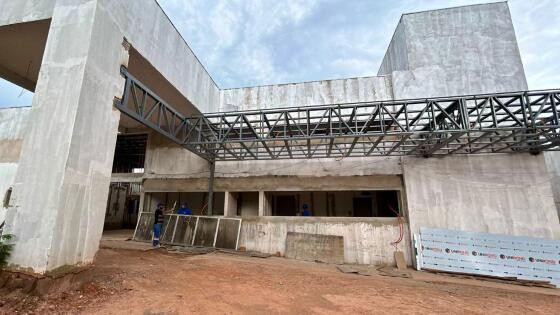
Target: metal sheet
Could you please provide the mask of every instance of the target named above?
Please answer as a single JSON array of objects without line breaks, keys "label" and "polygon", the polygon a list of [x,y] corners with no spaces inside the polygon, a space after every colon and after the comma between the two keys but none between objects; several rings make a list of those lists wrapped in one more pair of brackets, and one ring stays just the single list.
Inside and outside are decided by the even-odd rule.
[{"label": "metal sheet", "polygon": [[222,218],[219,224],[216,235],[215,246],[216,248],[233,249],[237,249],[238,244],[239,232],[241,224],[241,220],[239,219]]},{"label": "metal sheet", "polygon": [[420,233],[415,235],[416,256],[418,269],[431,269],[444,271],[503,277],[514,277],[526,280],[548,281],[558,287],[560,286],[560,240],[555,240],[525,237],[496,234],[468,232],[443,229],[420,228]]},{"label": "metal sheet", "polygon": [[[169,244],[183,246],[198,246],[213,247],[231,249],[237,249],[240,235],[242,219],[216,216],[201,216],[172,214],[168,214],[164,216],[164,222],[162,226],[161,244]],[[154,212],[141,212],[139,218],[133,239],[137,241],[151,241],[153,236]]]},{"label": "metal sheet", "polygon": [[175,245],[189,246],[192,245],[196,222],[196,217],[188,216],[178,216],[176,232],[172,242]]},{"label": "metal sheet", "polygon": [[151,241],[152,239],[154,219],[154,212],[141,212],[139,216],[137,224],[133,238],[133,240],[138,241]]}]

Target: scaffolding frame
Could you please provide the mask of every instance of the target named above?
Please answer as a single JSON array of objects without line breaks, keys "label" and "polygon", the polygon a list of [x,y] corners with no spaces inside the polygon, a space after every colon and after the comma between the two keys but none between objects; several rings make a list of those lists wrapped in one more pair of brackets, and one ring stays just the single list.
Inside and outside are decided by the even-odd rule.
[{"label": "scaffolding frame", "polygon": [[353,103],[212,113],[186,117],[163,100],[122,67],[121,72],[126,79],[123,97],[114,104],[120,111],[172,141],[212,163],[218,161],[297,159],[384,156],[438,156],[454,154],[508,153],[521,152],[538,153],[542,151],[558,150],[560,146],[558,105],[560,101],[560,90],[528,91],[434,98]]}]

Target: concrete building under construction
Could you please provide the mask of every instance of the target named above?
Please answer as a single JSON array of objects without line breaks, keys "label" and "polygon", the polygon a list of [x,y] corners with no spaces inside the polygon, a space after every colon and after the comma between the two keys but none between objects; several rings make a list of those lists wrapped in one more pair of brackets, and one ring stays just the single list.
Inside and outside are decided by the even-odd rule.
[{"label": "concrete building under construction", "polygon": [[66,266],[92,262],[104,228],[135,228],[137,223],[147,225],[157,203],[164,203],[169,208],[186,202],[196,215],[240,218],[238,248],[286,256],[289,235],[298,234],[297,246],[315,246],[319,241],[311,236],[339,236],[340,262],[365,264],[392,263],[395,248],[403,252],[408,265],[414,265],[412,235],[425,227],[559,239],[560,165],[557,153],[560,91],[529,91],[508,6],[505,2],[444,9],[402,15],[376,76],[227,89],[220,89],[155,1],[65,0],[0,0],[0,76],[35,93],[30,107],[0,109],[0,190],[4,199],[0,222],[5,221],[4,231],[16,237],[10,268],[44,273]]}]

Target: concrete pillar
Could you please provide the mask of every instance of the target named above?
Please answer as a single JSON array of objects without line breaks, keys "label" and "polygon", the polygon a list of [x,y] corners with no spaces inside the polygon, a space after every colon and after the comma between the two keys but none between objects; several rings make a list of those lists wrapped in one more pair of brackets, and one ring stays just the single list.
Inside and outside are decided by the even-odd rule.
[{"label": "concrete pillar", "polygon": [[211,216],[215,213],[213,205],[214,201],[214,184],[215,166],[215,162],[209,162],[209,166],[210,170],[209,172],[208,193],[208,205],[207,207],[208,215]]},{"label": "concrete pillar", "polygon": [[271,215],[271,211],[269,202],[265,192],[263,191],[259,191],[259,202],[258,215],[261,216],[269,216]]},{"label": "concrete pillar", "polygon": [[139,215],[142,212],[144,212],[144,210],[145,194],[144,189],[142,184],[140,193],[139,208]]},{"label": "concrete pillar", "polygon": [[225,192],[224,205],[224,216],[228,217],[232,217],[237,215],[237,195],[238,194],[227,191]]},{"label": "concrete pillar", "polygon": [[12,206],[8,210],[6,221],[6,232],[15,235],[15,246],[9,262],[11,268],[43,273],[66,266],[91,262],[97,250],[102,231],[113,157],[120,114],[113,107],[113,97],[122,95],[124,80],[119,73],[119,66],[127,62],[127,51],[122,44],[123,36],[106,11],[98,9],[99,1],[81,0],[70,1],[58,0],[55,5],[26,135],[15,180]]}]

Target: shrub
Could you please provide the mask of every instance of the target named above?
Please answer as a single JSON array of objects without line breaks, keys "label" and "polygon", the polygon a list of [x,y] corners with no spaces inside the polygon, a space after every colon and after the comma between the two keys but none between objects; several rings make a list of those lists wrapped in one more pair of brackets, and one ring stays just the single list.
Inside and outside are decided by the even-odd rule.
[{"label": "shrub", "polygon": [[4,235],[0,235],[0,267],[4,267],[5,266],[13,248],[13,244],[9,241],[11,241],[13,237],[14,236],[10,234],[6,234]]}]

